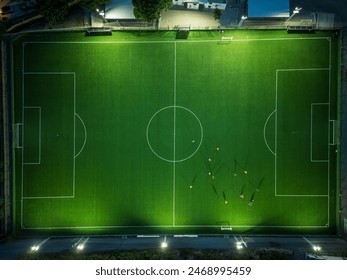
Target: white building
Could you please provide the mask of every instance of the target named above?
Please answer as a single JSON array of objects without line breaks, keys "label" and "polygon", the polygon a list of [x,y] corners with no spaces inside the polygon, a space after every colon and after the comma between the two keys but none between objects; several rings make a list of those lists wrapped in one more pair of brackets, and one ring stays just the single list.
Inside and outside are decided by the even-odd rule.
[{"label": "white building", "polygon": [[188,9],[198,10],[207,9],[215,9],[217,8],[221,10],[225,10],[226,6],[226,0],[172,0],[174,5],[184,6]]}]

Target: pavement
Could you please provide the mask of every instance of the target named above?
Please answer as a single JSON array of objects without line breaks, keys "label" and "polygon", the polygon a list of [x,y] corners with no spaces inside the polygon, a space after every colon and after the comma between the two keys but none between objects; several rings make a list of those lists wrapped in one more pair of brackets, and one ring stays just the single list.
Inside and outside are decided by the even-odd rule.
[{"label": "pavement", "polygon": [[[159,26],[160,29],[173,29],[178,26],[189,26],[193,29],[214,29],[220,25],[224,28],[238,28],[242,17],[245,13],[245,0],[227,0],[227,4],[226,8],[222,13],[220,21],[213,20],[213,11],[203,10],[205,11],[192,11],[180,6],[175,6],[171,9],[162,13]],[[328,22],[319,26],[327,28],[347,26],[347,1],[343,0],[326,0],[322,1],[312,0],[290,0],[290,15],[295,8],[296,7],[301,7],[300,13],[295,15],[290,21],[294,25],[302,25],[302,23],[313,20],[313,14],[316,14],[318,19],[327,18]],[[275,28],[285,28],[287,24],[284,19],[248,19],[242,23],[242,28],[260,28],[264,29]]]},{"label": "pavement", "polygon": [[159,24],[159,29],[174,29],[178,26],[185,27],[189,27],[192,29],[217,29],[219,25],[218,21],[214,19],[213,14],[213,10],[209,10],[202,12],[193,10],[173,9],[169,9],[171,10],[164,11],[161,16]]},{"label": "pavement", "polygon": [[[328,254],[341,253],[347,254],[347,242],[337,237],[321,237],[311,236],[304,238],[300,236],[296,237],[270,236],[242,236],[243,240],[247,247],[256,249],[265,248],[289,249],[294,251],[298,258],[302,258],[306,252],[312,252],[312,244],[321,246],[323,251]],[[72,248],[80,240],[81,236],[73,236],[71,237],[51,237],[46,242],[47,237],[27,238],[20,239],[10,242],[0,244],[0,259],[16,259],[29,252],[31,247],[35,244],[39,244],[45,241],[41,246],[40,252],[45,253],[51,253],[74,249]],[[119,236],[91,236],[86,243],[86,251],[123,250],[158,248],[164,236],[155,237]],[[290,0],[291,11],[297,6],[302,7],[301,18],[305,15],[310,16],[313,12],[334,14],[335,26],[343,26],[347,25],[347,0],[326,0],[322,1],[312,0]],[[202,236],[198,238],[192,237],[182,237],[167,236],[168,245],[172,248],[211,249],[228,249],[235,250],[235,240],[241,236],[227,235],[210,237]],[[197,26],[202,28],[215,27],[219,25],[217,21],[213,19],[213,14],[208,12],[170,10],[164,13],[161,22],[162,26],[166,26],[173,27],[177,25],[184,26]],[[222,19],[228,27],[234,26],[238,23],[242,13],[242,8],[236,5],[229,5]],[[0,8],[8,1],[0,1]],[[97,19],[98,23],[103,20]]]},{"label": "pavement", "polygon": [[169,248],[176,249],[184,249],[184,248],[201,250],[206,249],[237,250],[236,245],[237,241],[241,242],[242,246],[251,249],[267,249],[272,248],[280,250],[288,250],[293,251],[296,258],[301,259],[305,258],[306,253],[314,253],[313,246],[320,246],[321,250],[320,254],[331,255],[337,254],[347,256],[347,242],[337,237],[313,236],[245,236],[225,234],[227,235],[212,236],[176,235],[167,235],[166,237],[162,235],[132,236],[91,236],[49,237],[51,238],[43,237],[19,239],[15,241],[6,243],[0,244],[0,259],[5,260],[14,260],[31,252],[31,246],[41,244],[39,251],[41,254],[56,253],[66,251],[76,250],[78,244],[82,244],[85,240],[85,252],[91,252],[117,250],[151,249],[160,248],[162,241],[166,240]]}]

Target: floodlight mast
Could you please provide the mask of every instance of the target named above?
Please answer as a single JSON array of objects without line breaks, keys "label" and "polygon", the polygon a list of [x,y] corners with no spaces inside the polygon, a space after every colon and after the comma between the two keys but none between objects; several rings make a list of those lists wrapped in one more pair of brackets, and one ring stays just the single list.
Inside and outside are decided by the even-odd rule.
[{"label": "floodlight mast", "polygon": [[246,16],[241,16],[240,23],[239,21],[238,28],[240,28],[241,27],[243,23],[248,17]]},{"label": "floodlight mast", "polygon": [[305,237],[302,238],[306,241],[306,242],[310,244],[313,250],[314,251],[316,252],[321,251],[322,248],[320,247],[322,246],[316,245]]},{"label": "floodlight mast", "polygon": [[89,237],[88,237],[84,239],[84,236],[83,236],[73,245],[72,246],[72,247],[77,249],[79,251],[83,250],[85,247],[85,245],[89,239]]},{"label": "floodlight mast", "polygon": [[244,248],[245,246],[247,249],[247,244],[244,240],[242,236],[239,236],[239,238],[235,236],[234,237],[235,241],[235,245],[238,250],[240,250]]},{"label": "floodlight mast", "polygon": [[38,251],[43,244],[47,242],[50,238],[50,237],[44,240],[38,244],[34,245],[31,247],[31,251],[35,251],[34,252]]},{"label": "floodlight mast", "polygon": [[300,7],[295,7],[295,10],[294,8],[292,15],[284,22],[286,23],[290,21],[295,15],[299,13],[302,8]]},{"label": "floodlight mast", "polygon": [[161,248],[167,248],[168,244],[167,242],[167,238],[165,234],[164,239],[164,240],[161,244]]}]

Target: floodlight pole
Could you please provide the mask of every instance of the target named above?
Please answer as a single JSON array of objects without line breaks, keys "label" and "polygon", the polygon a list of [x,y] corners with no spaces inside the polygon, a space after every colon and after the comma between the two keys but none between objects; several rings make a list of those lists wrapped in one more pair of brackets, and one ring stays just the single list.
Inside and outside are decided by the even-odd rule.
[{"label": "floodlight pole", "polygon": [[320,251],[321,249],[321,247],[317,245],[315,245],[309,240],[305,237],[302,238],[306,241],[306,242],[310,244],[310,245],[314,251]]},{"label": "floodlight pole", "polygon": [[[37,249],[38,251],[40,247],[47,242],[50,238],[49,236],[48,238],[47,238],[38,244],[33,246],[32,249],[33,250],[37,251]],[[36,249],[33,249],[34,248]]]},{"label": "floodlight pole", "polygon": [[40,246],[41,246],[45,243],[51,238],[49,236],[48,238],[44,240],[39,244],[37,245]]},{"label": "floodlight pole", "polygon": [[165,234],[164,239],[165,240],[161,243],[161,247],[164,248],[168,247],[167,246],[167,237]]},{"label": "floodlight pole", "polygon": [[247,19],[247,16],[242,16],[238,25],[238,28],[240,28],[245,20]]},{"label": "floodlight pole", "polygon": [[302,8],[298,7],[296,7],[293,12],[291,16],[286,20],[285,19],[285,23],[289,22],[295,15],[299,13]]},{"label": "floodlight pole", "polygon": [[243,248],[241,247],[243,246],[247,248],[247,244],[244,240],[242,236],[238,236],[240,237],[238,238],[235,236],[234,236],[236,248],[239,249]]},{"label": "floodlight pole", "polygon": [[77,242],[72,245],[72,248],[76,247],[84,237],[83,235]]}]

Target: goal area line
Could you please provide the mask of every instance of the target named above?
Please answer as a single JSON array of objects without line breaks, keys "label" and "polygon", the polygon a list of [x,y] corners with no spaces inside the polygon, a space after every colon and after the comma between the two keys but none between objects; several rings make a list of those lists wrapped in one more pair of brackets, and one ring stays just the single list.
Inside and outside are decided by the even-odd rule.
[{"label": "goal area line", "polygon": [[[22,84],[22,116],[21,125],[22,129],[21,142],[21,149],[22,153],[21,160],[21,196],[20,215],[21,227],[24,228],[25,201],[29,200],[52,199],[71,199],[75,198],[75,163],[76,141],[76,76],[75,72],[26,72],[24,63],[25,59],[24,60],[25,51],[24,49],[25,45],[23,45]],[[41,143],[42,133],[42,106],[30,106],[25,104],[25,95],[26,91],[25,86],[25,77],[31,75],[72,75],[73,79],[73,83],[72,88],[73,96],[70,97],[73,98],[73,117],[74,121],[73,126],[73,155],[71,160],[72,164],[72,174],[71,195],[61,195],[51,196],[47,195],[29,196],[24,195],[25,191],[25,182],[28,182],[24,179],[25,174],[24,170],[25,166],[36,165],[41,164],[42,147]],[[25,160],[25,120],[25,111],[29,109],[30,110],[39,110],[39,134],[38,138],[39,144],[39,160],[36,162],[29,162]]]},{"label": "goal area line", "polygon": [[[117,229],[134,228],[139,229],[144,228],[142,229],[155,228],[180,228],[178,229],[187,228],[210,228],[218,230],[219,229],[222,235],[221,227],[214,225],[174,225],[176,226],[170,225],[146,225],[138,226],[134,225],[132,226],[69,226],[63,227],[65,226],[57,227],[52,226],[42,227],[22,227],[22,230],[46,230],[48,229],[53,230],[86,229],[96,229],[94,230],[103,229]],[[283,229],[287,228],[296,229],[323,229],[328,227],[327,223],[326,225],[277,225],[279,226],[273,225],[232,225],[232,228],[240,228],[238,229],[247,228],[276,228]]]},{"label": "goal area line", "polygon": [[[285,72],[308,71],[327,71],[330,73],[331,70],[330,68],[291,68],[289,69],[277,69],[276,72],[276,101],[275,112],[276,110],[275,119],[275,151],[274,155],[275,159],[275,196],[288,197],[325,197],[323,196],[329,197],[329,179],[328,182],[328,190],[327,194],[279,194],[277,191],[277,137],[278,134],[277,129],[278,122],[277,118],[278,118],[277,114],[278,110],[277,105],[279,92],[278,94],[278,78],[279,80],[278,74],[281,73]],[[324,104],[328,105],[329,108],[330,106],[330,80],[329,82],[329,102],[327,103],[311,103],[314,104]],[[328,159],[323,161],[325,162],[329,165],[330,159],[330,155],[328,153]],[[311,138],[310,149],[311,150],[312,150],[311,145],[312,147],[312,140]],[[327,170],[327,174],[329,174],[329,166],[328,166]],[[312,110],[311,112],[311,124],[312,122]],[[313,161],[312,160],[312,156],[311,158],[311,162],[315,162]],[[328,143],[327,141],[327,145],[328,147]]]},{"label": "goal area line", "polygon": [[[280,69],[276,69],[276,104],[275,108],[276,112],[275,123],[275,156],[274,154],[275,160],[275,197],[326,197],[327,201],[327,222],[325,227],[329,227],[330,223],[330,149],[328,149],[328,159],[323,161],[327,164],[327,187],[326,185],[327,190],[326,194],[319,195],[299,194],[279,194],[277,191],[277,182],[278,178],[277,171],[277,128],[278,122],[277,117],[278,103],[277,105],[278,99],[278,77],[279,73],[283,72],[304,71],[327,71],[329,75],[328,80],[329,78],[328,85],[329,86],[328,93],[328,102],[323,103],[328,106],[328,116],[330,116],[330,111],[331,89],[331,41],[329,40],[329,67],[316,68]],[[312,161],[312,105],[311,107],[311,136],[310,149],[311,163]],[[327,138],[328,138],[327,147],[329,142],[330,136],[330,126],[329,126]]]}]

